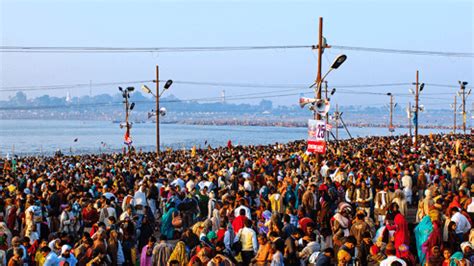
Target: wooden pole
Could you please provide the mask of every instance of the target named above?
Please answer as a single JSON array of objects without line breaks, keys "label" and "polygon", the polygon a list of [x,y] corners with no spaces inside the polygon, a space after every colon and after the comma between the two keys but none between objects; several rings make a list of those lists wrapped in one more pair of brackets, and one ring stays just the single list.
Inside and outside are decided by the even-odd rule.
[{"label": "wooden pole", "polygon": [[453,129],[453,133],[456,134],[456,120],[457,104],[457,98],[455,94],[454,97],[454,102],[453,109],[454,113],[453,111],[454,122]]},{"label": "wooden pole", "polygon": [[157,64],[156,69],[156,108],[155,112],[156,116],[156,148],[157,158],[160,150],[160,134],[159,111],[159,67]]},{"label": "wooden pole", "polygon": [[339,117],[338,104],[336,104],[336,117],[335,115],[336,121],[336,139],[339,139],[338,131],[339,121]]},{"label": "wooden pole", "polygon": [[415,102],[415,114],[416,118],[414,122],[415,122],[415,137],[414,144],[416,150],[418,146],[418,124],[419,119],[418,115],[419,111],[419,72],[417,69],[416,74],[416,83]]},{"label": "wooden pole", "polygon": [[[318,65],[317,72],[316,87],[317,85],[316,99],[319,100],[321,99],[321,80],[322,62],[323,40],[323,18],[319,16],[319,25],[318,46]],[[315,171],[316,171],[315,175],[318,176],[319,172],[320,165],[320,156],[318,152],[316,155],[316,162]],[[322,116],[318,114],[316,110],[314,110],[314,116],[316,120],[320,120]]]},{"label": "wooden pole", "polygon": [[[328,97],[328,83],[329,82],[325,81],[325,98],[327,101]],[[329,141],[329,132],[330,131],[326,130],[326,135],[325,133],[326,139],[326,141]],[[330,115],[326,114],[326,125],[329,124],[329,116]]]},{"label": "wooden pole", "polygon": [[412,136],[412,123],[411,119],[412,117],[412,113],[411,102],[409,102],[408,105],[408,114],[409,112],[408,119],[409,131],[409,135]]},{"label": "wooden pole", "polygon": [[391,94],[390,97],[390,116],[389,129],[390,135],[392,135],[393,121],[393,94]]},{"label": "wooden pole", "polygon": [[461,85],[461,89],[462,111],[462,129],[464,134],[466,134],[466,111],[465,106],[466,102],[465,87],[463,84],[463,82],[461,82],[460,87]]}]

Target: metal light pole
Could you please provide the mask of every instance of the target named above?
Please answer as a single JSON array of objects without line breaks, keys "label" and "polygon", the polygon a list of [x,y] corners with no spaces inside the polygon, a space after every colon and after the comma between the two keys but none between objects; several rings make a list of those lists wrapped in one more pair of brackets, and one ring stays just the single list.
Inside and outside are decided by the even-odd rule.
[{"label": "metal light pole", "polygon": [[393,110],[396,106],[397,104],[393,102],[393,94],[389,92],[387,95],[390,96],[390,104],[389,108],[390,110],[389,127],[389,131],[391,135],[393,131],[394,133],[393,118]]},{"label": "metal light pole", "polygon": [[462,124],[463,133],[466,134],[466,109],[465,107],[466,101],[467,95],[468,97],[471,92],[471,90],[470,89],[466,96],[466,85],[469,83],[465,81],[458,81],[460,85],[460,91],[462,102],[462,112],[463,126]]},{"label": "metal light pole", "polygon": [[120,125],[121,128],[125,127],[126,129],[125,137],[124,139],[124,143],[129,146],[129,152],[131,149],[131,145],[132,143],[130,135],[130,130],[132,126],[129,122],[129,116],[131,109],[132,111],[136,103],[129,103],[130,93],[134,91],[135,87],[126,87],[128,88],[124,89],[121,87],[119,87],[119,91],[122,92],[122,96],[124,99],[123,101],[125,109],[125,125],[121,124]]},{"label": "metal light pole", "polygon": [[454,102],[451,106],[451,107],[453,110],[453,134],[456,134],[456,129],[457,125],[456,121],[457,105],[457,98],[455,94],[454,97]]},{"label": "metal light pole", "polygon": [[[141,89],[142,89],[143,92],[150,94],[155,97],[156,107],[155,113],[156,121],[156,151],[157,155],[159,154],[160,150],[160,116],[162,116],[166,115],[166,109],[164,108],[160,108],[159,106],[159,102],[161,97],[165,90],[169,89],[173,82],[172,80],[168,80],[165,84],[162,92],[160,94],[159,91],[159,67],[157,64],[156,69],[156,80],[153,80],[154,83],[156,83],[156,93],[153,93],[146,85],[142,85]],[[149,118],[151,117],[149,112]]]}]

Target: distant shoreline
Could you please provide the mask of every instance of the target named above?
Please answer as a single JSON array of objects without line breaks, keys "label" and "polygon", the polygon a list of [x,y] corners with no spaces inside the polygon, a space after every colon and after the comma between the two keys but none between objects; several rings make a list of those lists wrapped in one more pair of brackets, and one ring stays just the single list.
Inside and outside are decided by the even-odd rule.
[{"label": "distant shoreline", "polygon": [[[217,120],[195,120],[173,121],[161,121],[160,124],[192,125],[213,126],[228,126],[273,127],[296,128],[303,128],[307,127],[307,122],[291,120],[285,122],[270,120],[245,120],[223,119]],[[388,124],[374,123],[355,123],[347,122],[346,126],[350,128],[388,128]],[[453,126],[437,125],[425,125],[421,124],[418,128],[427,129],[443,129],[452,130]],[[21,120],[33,120],[42,121],[40,120],[49,121],[53,120],[60,121],[71,121],[71,119],[33,119],[29,118],[20,119],[16,118],[17,119],[0,119],[0,121]],[[76,121],[100,121],[114,123],[119,123],[119,121],[88,119],[72,119]],[[408,129],[410,125],[398,124],[394,124],[394,129],[399,128]],[[154,124],[154,121],[131,121],[136,124]],[[458,125],[456,129],[461,130],[463,126]],[[335,131],[334,122],[330,122],[330,123]],[[339,124],[340,129],[344,128]],[[469,126],[467,130],[470,130]],[[414,126],[412,126],[413,130]]]}]

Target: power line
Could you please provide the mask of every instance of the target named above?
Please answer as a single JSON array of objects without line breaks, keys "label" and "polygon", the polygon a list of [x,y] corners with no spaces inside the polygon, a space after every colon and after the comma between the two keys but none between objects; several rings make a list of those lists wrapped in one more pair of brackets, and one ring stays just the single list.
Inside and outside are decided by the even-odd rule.
[{"label": "power line", "polygon": [[119,81],[115,82],[93,83],[81,83],[73,84],[51,85],[40,85],[34,86],[36,85],[30,86],[14,86],[0,87],[0,91],[25,91],[48,90],[61,90],[77,88],[93,86],[92,87],[104,86],[121,85],[144,83],[150,83],[154,80],[138,80],[136,81]]},{"label": "power line", "polygon": [[[55,85],[19,86],[14,86],[0,87],[0,91],[28,91],[51,90],[65,90],[91,86],[93,87],[117,85],[150,83],[154,80],[138,80],[136,81],[106,82],[104,83],[84,83]],[[309,84],[275,84],[253,83],[216,82],[198,81],[187,81],[173,80],[174,84],[192,85],[201,86],[235,87],[242,88],[285,88],[289,89],[302,88],[307,88]],[[341,88],[355,88],[378,87],[405,86],[411,85],[409,83],[383,83],[379,84],[349,84],[333,85],[334,87]],[[166,82],[166,80],[160,80],[160,82]]]},{"label": "power line", "polygon": [[207,47],[51,47],[29,46],[0,46],[0,52],[31,53],[138,53],[143,52],[147,53],[152,52],[211,52],[236,51],[255,50],[296,49],[308,49],[312,47],[311,45],[277,45],[275,46],[247,46]]},{"label": "power line", "polygon": [[[290,49],[315,49],[316,45],[276,45],[274,46],[220,46],[198,47],[77,47],[55,46],[48,47],[46,46],[0,46],[0,52],[5,53],[144,53],[157,52],[161,53],[172,52],[213,52],[236,51],[265,50],[277,50],[281,49],[285,50]],[[474,53],[468,52],[456,52],[436,51],[416,50],[368,47],[357,46],[331,45],[332,48],[341,50],[345,50],[380,53],[417,55],[428,56],[458,57],[461,58],[470,58],[474,57]]]},{"label": "power line", "polygon": [[423,55],[434,56],[457,57],[474,57],[474,53],[464,52],[452,52],[430,51],[417,50],[395,49],[383,48],[363,47],[347,46],[335,45],[331,45],[332,48],[343,50],[350,50],[368,52],[384,53],[397,54]]}]

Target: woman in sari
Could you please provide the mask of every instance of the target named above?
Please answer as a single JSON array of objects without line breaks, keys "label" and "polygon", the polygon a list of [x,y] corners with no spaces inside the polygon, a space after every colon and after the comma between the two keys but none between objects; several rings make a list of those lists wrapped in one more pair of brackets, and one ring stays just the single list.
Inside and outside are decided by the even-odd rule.
[{"label": "woman in sari", "polygon": [[436,256],[438,256],[438,254],[433,254],[433,248],[436,247],[441,247],[443,243],[442,238],[442,231],[440,223],[439,218],[440,213],[436,210],[431,210],[429,214],[430,219],[432,224],[432,230],[428,237],[428,239],[422,245],[422,249],[423,251],[426,255],[426,261],[430,261],[431,257]]},{"label": "woman in sari", "polygon": [[188,263],[188,259],[187,257],[185,244],[183,241],[179,241],[171,254],[169,259],[168,261],[168,265],[172,263],[178,263],[179,266],[186,266]]},{"label": "woman in sari", "polygon": [[408,224],[405,218],[399,211],[399,207],[397,203],[391,203],[390,210],[387,216],[387,220],[392,220],[393,218],[393,223],[387,224],[386,227],[389,231],[395,230],[393,237],[394,237],[394,245],[397,252],[397,256],[399,256],[399,248],[402,244],[409,245],[410,243]]},{"label": "woman in sari", "polygon": [[148,238],[148,243],[143,247],[141,251],[140,262],[140,266],[152,266],[152,264],[153,250],[155,245],[156,239],[156,238],[152,236]]},{"label": "woman in sari", "polygon": [[160,231],[161,229],[161,234],[162,234],[166,235],[167,239],[173,239],[174,233],[174,229],[172,223],[172,221],[177,210],[175,207],[174,203],[170,203],[166,205],[167,210],[162,217],[162,221]]}]

